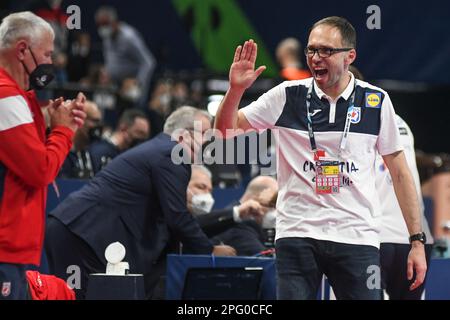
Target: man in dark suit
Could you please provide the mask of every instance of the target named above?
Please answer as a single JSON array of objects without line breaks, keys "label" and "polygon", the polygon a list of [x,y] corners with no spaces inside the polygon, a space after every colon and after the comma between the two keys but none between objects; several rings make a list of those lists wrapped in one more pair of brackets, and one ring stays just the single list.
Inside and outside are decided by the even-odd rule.
[{"label": "man in dark suit", "polygon": [[190,107],[183,107],[175,111],[167,120],[162,134],[118,156],[88,184],[80,190],[72,194],[50,213],[46,237],[46,248],[51,272],[64,279],[71,275],[67,273],[68,266],[79,266],[81,273],[81,282],[77,289],[77,298],[83,298],[86,291],[87,278],[90,273],[105,272],[107,262],[104,256],[105,249],[110,243],[118,241],[126,247],[125,261],[129,263],[131,273],[140,273],[144,275],[146,294],[148,298],[154,297],[154,289],[164,271],[165,257],[168,252],[173,252],[175,239],[182,241],[184,248],[189,248],[191,253],[200,254],[235,255],[235,250],[227,246],[213,246],[186,208],[186,192],[190,177],[190,165],[182,163],[177,164],[174,154],[175,147],[182,146],[181,152],[189,158],[201,144],[202,135],[197,132],[201,126],[201,133],[210,128],[210,119],[203,111]]}]

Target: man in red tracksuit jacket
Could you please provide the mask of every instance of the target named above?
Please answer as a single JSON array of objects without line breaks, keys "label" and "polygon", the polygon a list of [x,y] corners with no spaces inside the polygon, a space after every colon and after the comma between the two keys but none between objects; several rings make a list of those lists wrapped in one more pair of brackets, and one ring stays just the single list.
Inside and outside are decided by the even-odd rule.
[{"label": "man in red tracksuit jacket", "polygon": [[45,206],[47,185],[54,180],[71,146],[74,133],[84,122],[84,95],[80,93],[74,101],[65,101],[61,98],[51,102],[49,108],[51,132],[46,138],[44,118],[34,92],[28,88],[41,89],[53,78],[51,60],[53,49],[54,34],[49,24],[29,11],[12,14],[4,18],[0,26],[0,291],[0,299],[26,299],[25,264],[39,265],[44,236]]}]

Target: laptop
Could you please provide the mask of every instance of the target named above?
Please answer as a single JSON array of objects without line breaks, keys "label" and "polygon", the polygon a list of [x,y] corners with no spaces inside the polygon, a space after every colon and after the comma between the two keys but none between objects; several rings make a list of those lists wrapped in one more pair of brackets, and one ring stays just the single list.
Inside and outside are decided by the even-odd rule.
[{"label": "laptop", "polygon": [[263,268],[259,267],[229,267],[203,268],[189,268],[186,273],[182,295],[182,299],[187,300],[256,300],[260,299],[260,285],[263,272]]}]

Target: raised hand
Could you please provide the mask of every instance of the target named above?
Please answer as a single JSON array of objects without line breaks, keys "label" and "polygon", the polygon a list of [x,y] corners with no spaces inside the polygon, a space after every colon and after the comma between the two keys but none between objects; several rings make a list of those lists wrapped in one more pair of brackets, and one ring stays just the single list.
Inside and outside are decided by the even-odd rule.
[{"label": "raised hand", "polygon": [[84,110],[84,106],[86,99],[83,93],[79,93],[76,99],[63,101],[65,100],[61,97],[54,101],[50,99],[50,105],[47,109],[50,117],[51,128],[58,126],[64,126],[69,128],[75,132],[78,128],[82,126],[86,117]]},{"label": "raised hand", "polygon": [[72,106],[71,104],[72,114],[75,122],[78,128],[82,127],[84,123],[84,119],[86,118],[85,110],[85,106],[86,98],[84,94],[80,92],[79,92],[75,100],[72,100]]},{"label": "raised hand", "polygon": [[255,63],[257,55],[257,44],[251,39],[245,42],[243,46],[239,45],[236,49],[233,62],[230,69],[229,77],[230,83],[230,87],[237,89],[244,90],[250,87],[256,79],[266,68],[265,66],[261,66],[255,71]]},{"label": "raised hand", "polygon": [[257,223],[261,224],[264,216],[270,208],[265,207],[258,202],[258,201],[251,199],[249,199],[241,204],[238,208],[240,218],[244,220],[248,219],[252,219],[256,220]]}]

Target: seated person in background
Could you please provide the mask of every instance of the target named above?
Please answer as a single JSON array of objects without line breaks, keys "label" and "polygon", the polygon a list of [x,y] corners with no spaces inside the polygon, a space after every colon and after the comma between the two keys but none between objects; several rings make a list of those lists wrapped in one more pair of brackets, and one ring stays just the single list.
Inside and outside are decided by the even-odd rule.
[{"label": "seated person in background", "polygon": [[59,176],[61,178],[65,178],[88,179],[93,177],[95,173],[93,167],[91,156],[88,150],[89,145],[95,141],[100,139],[102,134],[102,128],[101,124],[102,120],[102,115],[97,104],[91,101],[86,101],[85,106],[86,118],[84,124],[76,133],[73,140],[73,145],[60,171]]},{"label": "seated person in background", "polygon": [[276,57],[281,67],[280,75],[282,79],[287,80],[298,80],[305,79],[311,77],[311,73],[306,69],[304,69],[300,58],[302,51],[302,46],[300,42],[296,39],[291,37],[283,40],[278,44],[276,51]]},{"label": "seated person in background", "polygon": [[417,152],[417,161],[422,183],[422,192],[424,196],[430,198],[433,204],[433,213],[432,211],[433,223],[432,230],[435,240],[435,251],[433,254],[439,257],[450,257],[449,245],[450,245],[450,154],[437,154],[429,155],[422,152]]},{"label": "seated person in background", "polygon": [[[194,254],[235,255],[235,250],[227,246],[214,246],[200,228],[197,222],[188,211],[186,205],[186,192],[191,173],[190,165],[182,162],[176,165],[172,153],[177,149],[192,161],[196,146],[202,144],[202,133],[210,128],[211,117],[203,111],[192,107],[181,107],[169,116],[165,124],[163,133],[148,141],[119,155],[81,189],[71,194],[49,214],[45,240],[45,247],[51,273],[65,280],[72,275],[67,273],[67,266],[75,265],[80,268],[80,285],[76,290],[77,298],[84,298],[87,288],[88,274],[106,271],[105,249],[110,243],[118,241],[126,247],[125,261],[129,263],[130,273],[144,274],[145,290],[147,298],[161,297],[156,288],[165,272],[166,254],[177,252],[175,240],[179,240]],[[192,128],[195,120],[203,123],[201,132]]]},{"label": "seated person in background", "polygon": [[[380,155],[378,155],[375,163],[377,175],[376,176],[376,186],[380,199],[382,215],[380,222],[380,254],[382,286],[391,300],[420,300],[425,286],[426,277],[422,286],[420,286],[411,292],[410,287],[413,281],[409,280],[405,266],[411,246],[409,239],[409,233],[396,197],[391,176]],[[422,227],[426,236],[425,248],[427,264],[429,264],[432,250],[433,240],[427,221],[424,215],[424,207],[416,161],[414,147],[414,137],[409,127],[403,119],[396,115],[396,121],[400,134],[401,142],[404,149],[404,154],[413,177],[418,195],[419,202],[422,215]]]},{"label": "seated person in background", "polygon": [[150,130],[149,123],[145,114],[143,111],[135,109],[129,109],[124,112],[120,118],[116,129],[111,136],[95,142],[89,147],[89,151],[92,161],[93,169],[95,174],[105,167],[112,159],[122,152],[135,146],[143,142],[148,139]]},{"label": "seated person in background", "polygon": [[260,193],[258,200],[260,204],[269,209],[265,215],[263,220],[262,225],[264,240],[264,245],[268,248],[275,248],[276,224],[276,204],[278,196],[278,190],[267,188]]},{"label": "seated person in background", "polygon": [[225,209],[211,211],[214,203],[214,200],[211,194],[212,188],[211,173],[206,167],[196,165],[192,167],[192,175],[188,186],[187,197],[187,205],[189,210],[196,218],[204,232],[211,238],[214,243],[224,243],[229,245],[236,249],[238,255],[254,255],[266,249],[264,245],[264,235],[262,231],[262,225],[265,215],[269,208],[265,207],[258,202],[258,198],[263,190],[270,190],[275,193],[278,187],[275,179],[267,176],[260,176],[253,179],[250,183],[245,193],[241,198],[240,203]]},{"label": "seated person in background", "polygon": [[142,96],[142,92],[137,79],[135,78],[125,78],[122,82],[119,89],[118,96],[117,106],[116,110],[120,116],[124,111],[129,109],[133,109],[137,107],[136,105],[141,97]]}]

